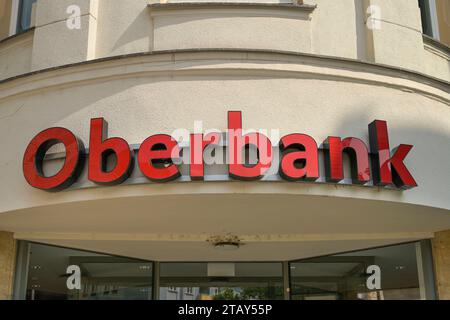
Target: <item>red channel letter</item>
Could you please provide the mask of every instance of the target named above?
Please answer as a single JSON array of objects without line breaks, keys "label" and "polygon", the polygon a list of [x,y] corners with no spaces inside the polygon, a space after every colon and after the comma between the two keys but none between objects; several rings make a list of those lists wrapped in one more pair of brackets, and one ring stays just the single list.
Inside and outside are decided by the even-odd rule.
[{"label": "red channel letter", "polygon": [[279,173],[281,177],[289,181],[297,181],[302,180],[313,181],[319,178],[318,150],[316,141],[310,136],[303,134],[291,134],[283,137],[280,141],[280,150],[283,154],[281,158]]},{"label": "red channel letter", "polygon": [[220,133],[210,133],[205,136],[202,134],[190,134],[190,176],[192,180],[204,180],[204,152],[205,148],[209,145],[217,145],[220,140]]},{"label": "red channel letter", "polygon": [[[251,133],[246,135],[242,135],[242,116],[241,112],[235,111],[228,112],[228,149],[229,175],[233,178],[241,180],[258,180],[270,169],[272,161],[272,145],[270,139],[266,136],[260,133]],[[255,165],[247,166],[243,163],[243,148],[249,145],[254,145],[258,150],[258,161]]]},{"label": "red channel letter", "polygon": [[[69,130],[62,128],[50,128],[43,131],[34,137],[26,149],[23,160],[23,173],[26,180],[32,187],[48,191],[59,191],[68,187],[73,184],[81,172],[84,161],[84,147],[82,142]],[[45,177],[43,171],[43,163],[46,152],[54,145],[60,143],[64,144],[66,155],[64,165],[56,175],[49,177]]]},{"label": "red channel letter", "polygon": [[404,160],[413,147],[412,145],[406,145],[402,144],[393,150],[393,155],[391,158],[387,125],[386,121],[376,120],[369,125],[370,146],[371,148],[374,185],[384,186],[393,184],[397,187],[403,189],[409,189],[417,186],[416,182],[404,163]]},{"label": "red channel letter", "polygon": [[356,138],[350,137],[343,140],[339,137],[329,137],[324,143],[326,180],[332,182],[338,182],[344,179],[343,166],[343,151],[350,157],[352,182],[356,184],[363,184],[370,181],[370,173],[368,149],[365,143],[361,140]]},{"label": "red channel letter", "polygon": [[[108,134],[108,123],[102,118],[91,119],[88,175],[89,180],[99,184],[110,185],[120,184],[130,176],[133,168],[133,153],[127,141],[121,138],[107,138]],[[108,157],[113,154],[116,156],[116,163],[114,169],[107,171],[107,165]]]},{"label": "red channel letter", "polygon": [[167,182],[179,178],[181,175],[177,167],[173,162],[173,159],[179,157],[180,153],[178,144],[174,138],[168,135],[160,134],[149,137],[145,140],[140,147],[138,155],[138,165],[143,174],[149,179],[155,182]]}]

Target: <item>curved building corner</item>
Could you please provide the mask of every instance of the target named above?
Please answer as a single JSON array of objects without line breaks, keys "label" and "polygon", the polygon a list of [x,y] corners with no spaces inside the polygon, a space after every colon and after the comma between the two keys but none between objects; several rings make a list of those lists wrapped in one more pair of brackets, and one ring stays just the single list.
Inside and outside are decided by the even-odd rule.
[{"label": "curved building corner", "polygon": [[[135,0],[7,0],[0,4],[0,270],[0,299],[155,299],[166,300],[267,299],[303,300],[316,299],[450,299],[450,196],[450,58],[450,1],[256,0],[247,1]],[[382,282],[370,282],[377,275]]]}]

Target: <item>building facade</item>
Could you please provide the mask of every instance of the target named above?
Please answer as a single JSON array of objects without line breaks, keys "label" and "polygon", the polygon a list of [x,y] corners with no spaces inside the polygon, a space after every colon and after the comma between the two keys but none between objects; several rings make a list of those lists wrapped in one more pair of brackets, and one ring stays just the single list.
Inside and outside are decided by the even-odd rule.
[{"label": "building facade", "polygon": [[450,299],[450,1],[446,0],[241,0],[232,1],[200,0],[0,0],[0,281],[0,299],[427,299]]}]

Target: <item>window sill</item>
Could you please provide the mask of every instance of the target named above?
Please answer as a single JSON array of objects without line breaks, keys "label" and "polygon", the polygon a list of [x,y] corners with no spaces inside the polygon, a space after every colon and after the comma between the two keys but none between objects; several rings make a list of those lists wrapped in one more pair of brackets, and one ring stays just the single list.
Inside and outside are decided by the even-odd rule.
[{"label": "window sill", "polygon": [[430,48],[430,50],[443,55],[448,59],[450,58],[450,47],[443,43],[431,37],[424,34],[423,37],[425,48]]},{"label": "window sill", "polygon": [[222,7],[227,8],[268,8],[294,10],[298,10],[302,11],[311,12],[316,8],[316,5],[312,5],[289,3],[268,3],[246,2],[199,2],[201,1],[167,3],[153,2],[155,0],[150,0],[148,6],[149,8],[154,9],[202,9]]},{"label": "window sill", "polygon": [[18,38],[23,35],[27,34],[34,31],[35,28],[33,27],[30,28],[21,32],[15,34],[2,39],[0,39],[0,44],[2,44],[11,40]]}]

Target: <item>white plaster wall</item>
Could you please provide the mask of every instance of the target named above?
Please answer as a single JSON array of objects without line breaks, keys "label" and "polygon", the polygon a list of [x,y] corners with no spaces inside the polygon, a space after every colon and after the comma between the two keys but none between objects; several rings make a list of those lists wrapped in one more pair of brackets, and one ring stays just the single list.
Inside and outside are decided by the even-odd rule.
[{"label": "white plaster wall", "polygon": [[[311,24],[312,52],[316,54],[345,57],[354,59],[358,58],[358,39],[357,28],[364,28],[363,21],[358,19],[361,12],[357,12],[363,7],[358,6],[357,1],[353,0],[330,1],[328,0],[305,0],[304,4],[317,5],[317,7],[311,15]],[[359,39],[359,41],[364,41],[364,39]]]},{"label": "white plaster wall", "polygon": [[310,23],[308,13],[295,10],[278,9],[274,8],[219,8],[209,8],[190,10],[151,10],[154,29],[154,39],[153,50],[161,50],[203,48],[230,48],[280,50],[299,52],[311,52]]},{"label": "white plaster wall", "polygon": [[21,74],[29,72],[31,69],[31,62],[33,42],[33,32],[27,33],[16,38],[0,44],[0,80],[1,80]]},{"label": "white plaster wall", "polygon": [[[34,71],[57,66],[95,59],[95,51],[97,27],[98,0],[69,0],[57,1],[43,0],[37,2],[35,36],[33,44],[32,63],[31,69]],[[71,18],[80,18],[80,28],[68,28],[67,19],[72,16],[67,12],[67,8],[72,5],[79,6],[80,14]]]},{"label": "white plaster wall", "polygon": [[139,52],[146,52],[151,50],[153,33],[152,21],[149,10],[147,7],[148,0],[142,0],[127,1],[119,0],[99,0],[97,37],[96,50],[96,55],[98,58]]},{"label": "white plaster wall", "polygon": [[[72,201],[74,194],[91,198],[112,196],[108,188],[54,195],[34,190],[25,183],[21,170],[21,160],[27,144],[36,133],[48,127],[61,126],[69,128],[87,142],[90,117],[104,116],[109,123],[111,136],[121,136],[131,143],[140,143],[149,135],[157,133],[169,133],[178,128],[193,130],[194,120],[203,120],[205,126],[225,130],[227,110],[238,109],[243,111],[245,128],[280,129],[281,134],[304,131],[321,142],[329,135],[352,136],[360,137],[367,141],[367,125],[375,119],[388,120],[392,148],[401,143],[416,145],[406,162],[421,187],[394,195],[389,192],[377,192],[372,189],[338,190],[335,195],[372,199],[374,198],[450,209],[447,189],[450,173],[446,165],[450,160],[450,151],[446,148],[450,135],[450,112],[447,92],[417,83],[405,79],[411,86],[392,83],[392,76],[370,79],[370,72],[366,75],[357,70],[352,76],[339,69],[330,69],[324,66],[313,69],[304,69],[302,58],[293,58],[280,69],[280,56],[232,53],[226,54],[231,60],[218,60],[221,54],[211,54],[208,59],[206,54],[163,55],[146,58],[126,59],[103,63],[106,69],[92,65],[65,70],[39,75],[41,80],[22,79],[23,83],[6,83],[0,86],[0,140],[5,152],[0,155],[0,167],[3,177],[0,183],[0,197],[6,201],[0,201],[0,210],[5,211],[57,202]],[[114,195],[126,194],[132,189],[125,188],[114,191]],[[319,190],[319,194],[328,194],[329,189]],[[270,58],[274,59],[273,65],[267,62]],[[45,87],[33,87],[41,83]],[[259,65],[264,60],[264,69]],[[114,67],[114,78],[110,73]],[[364,83],[374,81],[374,85]]]},{"label": "white plaster wall", "polygon": [[[18,64],[15,51],[4,50],[9,44],[1,44],[0,49],[3,53],[0,64],[9,68],[0,77],[4,78],[36,70],[94,59],[155,50],[218,48],[280,50],[357,59],[418,71],[446,80],[450,77],[447,68],[441,68],[445,63],[436,57],[432,58],[430,54],[424,47],[421,32],[420,12],[416,1],[406,0],[345,0],[339,1],[305,0],[304,4],[317,6],[313,11],[270,7],[255,7],[228,6],[185,8],[148,8],[148,0],[125,1],[117,0],[67,0],[59,1],[41,0],[36,7],[36,29],[34,33],[32,50],[22,50],[19,54],[21,58]],[[66,23],[68,16],[66,10],[69,5],[78,5],[80,9],[81,30],[68,30]],[[368,16],[366,9],[371,5],[380,8],[380,17],[370,17],[380,23],[380,29],[370,30],[366,27]],[[27,63],[22,63],[23,59],[32,61]]]},{"label": "white plaster wall", "polygon": [[38,6],[39,10],[37,10],[36,15],[36,25],[41,26],[51,24],[60,21],[66,20],[68,16],[67,11],[68,6],[77,5],[80,9],[80,16],[84,16],[91,15],[96,18],[98,14],[98,0],[60,0],[56,1],[52,0],[39,0]]},{"label": "white plaster wall", "polygon": [[380,16],[376,16],[370,17],[375,21],[379,22],[379,28],[372,29],[373,45],[373,52],[374,62],[384,64],[420,71],[424,71],[424,49],[423,44],[420,11],[417,1],[405,0],[369,0],[368,5],[378,7]]},{"label": "white plaster wall", "polygon": [[450,82],[450,52],[448,53],[443,52],[432,47],[425,47],[424,57],[425,59],[424,61],[425,73],[429,74],[435,77],[443,79]]}]

